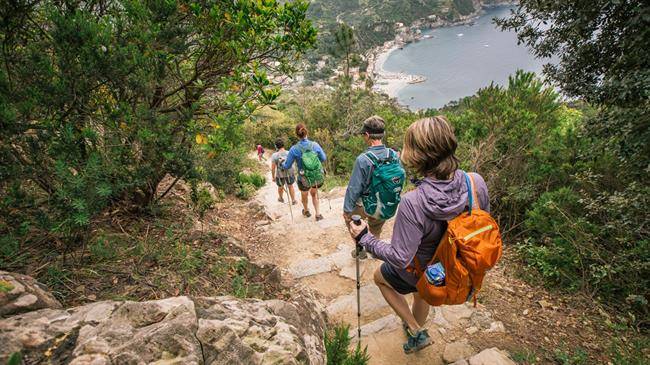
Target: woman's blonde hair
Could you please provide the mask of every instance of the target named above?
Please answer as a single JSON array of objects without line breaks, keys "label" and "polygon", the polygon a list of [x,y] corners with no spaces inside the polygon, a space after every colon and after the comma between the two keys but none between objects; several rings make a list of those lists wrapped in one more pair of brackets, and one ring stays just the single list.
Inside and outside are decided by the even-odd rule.
[{"label": "woman's blonde hair", "polygon": [[426,176],[431,176],[437,179],[444,180],[449,179],[454,172],[458,167],[460,161],[456,158],[455,153],[457,146],[457,141],[452,127],[444,116],[437,116],[418,120],[410,125],[405,134],[403,150],[401,156],[402,161],[406,166],[416,169],[420,175]]}]

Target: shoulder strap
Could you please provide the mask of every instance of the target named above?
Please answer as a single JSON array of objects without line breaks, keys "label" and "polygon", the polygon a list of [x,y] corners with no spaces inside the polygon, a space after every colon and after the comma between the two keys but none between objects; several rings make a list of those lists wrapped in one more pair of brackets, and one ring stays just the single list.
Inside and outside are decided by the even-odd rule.
[{"label": "shoulder strap", "polygon": [[473,177],[469,174],[470,173],[465,172],[466,182],[468,189],[468,202],[470,215],[475,206],[476,209],[480,209],[480,205]]},{"label": "shoulder strap", "polygon": [[397,160],[396,152],[391,148],[388,148],[388,157],[393,160]]},{"label": "shoulder strap", "polygon": [[300,142],[298,142],[297,145],[298,148],[301,152],[301,154],[305,154],[303,153],[307,151],[307,148],[302,146]]},{"label": "shoulder strap", "polygon": [[393,150],[387,147],[385,148],[386,156],[382,161],[386,162],[390,162],[393,160],[394,160]]},{"label": "shoulder strap", "polygon": [[364,154],[365,157],[369,159],[373,166],[374,167],[378,166],[379,160],[376,155],[372,152],[370,151],[366,151]]}]

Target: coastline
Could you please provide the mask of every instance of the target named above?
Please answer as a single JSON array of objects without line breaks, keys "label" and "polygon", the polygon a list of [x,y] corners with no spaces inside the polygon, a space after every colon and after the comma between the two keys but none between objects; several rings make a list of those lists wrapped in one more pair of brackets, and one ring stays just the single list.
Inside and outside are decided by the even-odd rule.
[{"label": "coastline", "polygon": [[[390,54],[400,48],[408,45],[400,42],[400,35],[398,34],[394,39],[386,42],[381,46],[375,48],[368,52],[367,57],[369,61],[367,70],[367,74],[373,82],[373,90],[387,95],[391,98],[397,98],[399,91],[414,81],[422,80],[423,76],[404,73],[405,72],[391,72],[384,69],[384,65]],[[512,5],[517,3],[517,1],[507,0],[500,3],[486,5],[482,5],[478,10],[454,22],[442,20],[424,24],[415,23],[409,27],[412,28],[417,26],[428,29],[434,29],[468,24],[474,21],[484,13],[484,9],[489,8]],[[414,40],[418,41],[424,38],[419,34],[415,36]]]},{"label": "coastline", "polygon": [[398,92],[410,82],[415,81],[422,76],[408,74],[401,72],[392,72],[384,70],[384,64],[391,53],[400,47],[395,40],[384,43],[383,47],[373,50],[373,60],[369,64],[369,69],[367,74],[371,76],[374,84],[372,89],[378,92],[386,94],[392,98],[396,97]]}]

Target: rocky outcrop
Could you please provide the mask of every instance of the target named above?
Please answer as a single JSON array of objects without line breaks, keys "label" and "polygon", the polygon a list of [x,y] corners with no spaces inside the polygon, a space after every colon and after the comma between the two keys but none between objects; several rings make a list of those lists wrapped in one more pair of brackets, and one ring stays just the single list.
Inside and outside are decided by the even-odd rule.
[{"label": "rocky outcrop", "polygon": [[28,276],[4,271],[0,271],[0,317],[6,317],[15,314],[46,308],[52,308],[57,309],[62,308],[61,303],[48,292],[45,287],[34,279]]},{"label": "rocky outcrop", "polygon": [[0,321],[0,363],[5,363],[13,353],[20,352],[25,363],[114,364],[143,364],[147,363],[166,364],[324,364],[325,354],[322,341],[325,323],[325,312],[310,298],[301,297],[292,301],[243,299],[224,296],[204,298],[176,297],[153,301],[139,302],[103,301],[64,310],[49,308],[16,315]]}]

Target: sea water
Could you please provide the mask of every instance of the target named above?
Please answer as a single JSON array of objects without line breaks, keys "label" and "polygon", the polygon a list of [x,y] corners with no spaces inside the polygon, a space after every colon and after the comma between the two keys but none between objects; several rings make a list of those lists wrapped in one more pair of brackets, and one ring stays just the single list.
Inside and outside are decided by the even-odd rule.
[{"label": "sea water", "polygon": [[391,53],[384,64],[385,71],[398,72],[425,76],[427,80],[421,83],[407,85],[397,93],[398,101],[413,110],[441,107],[451,101],[475,94],[478,89],[489,85],[492,81],[501,85],[507,85],[508,77],[518,69],[535,72],[541,75],[542,66],[550,61],[546,59],[536,59],[524,45],[518,45],[516,33],[507,31],[500,31],[493,23],[493,18],[507,17],[513,7],[504,6],[489,9],[471,25],[467,25],[439,28],[422,32],[432,37],[408,45]]}]

